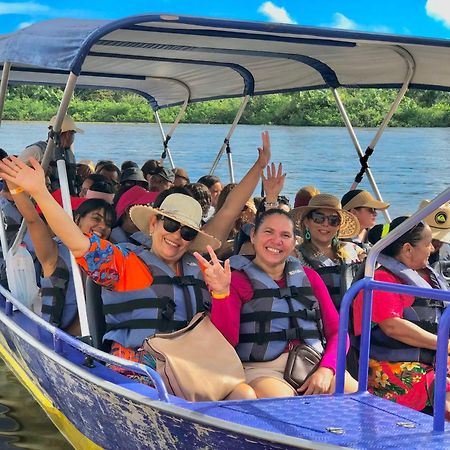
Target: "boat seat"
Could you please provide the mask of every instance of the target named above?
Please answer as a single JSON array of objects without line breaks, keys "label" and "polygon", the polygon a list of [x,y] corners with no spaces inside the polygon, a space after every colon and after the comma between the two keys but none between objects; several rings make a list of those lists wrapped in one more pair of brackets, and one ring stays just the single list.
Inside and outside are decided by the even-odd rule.
[{"label": "boat seat", "polygon": [[103,305],[101,295],[101,287],[90,278],[86,278],[85,285],[86,308],[90,333],[92,338],[92,343],[95,348],[108,352],[110,350],[109,345],[103,342],[103,337],[106,331],[106,326],[105,317],[103,311]]}]

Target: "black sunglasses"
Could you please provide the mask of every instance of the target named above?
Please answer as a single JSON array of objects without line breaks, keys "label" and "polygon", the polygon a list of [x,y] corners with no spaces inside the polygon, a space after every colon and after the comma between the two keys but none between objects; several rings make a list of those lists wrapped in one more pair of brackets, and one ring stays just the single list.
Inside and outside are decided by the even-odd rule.
[{"label": "black sunglasses", "polygon": [[314,223],[318,224],[322,224],[326,221],[328,221],[328,224],[332,227],[338,227],[341,223],[341,219],[339,215],[326,215],[323,213],[317,211],[313,211],[308,214],[309,219],[310,217]]},{"label": "black sunglasses", "polygon": [[184,225],[177,221],[166,216],[161,215],[157,215],[157,219],[163,221],[163,226],[164,230],[170,233],[174,233],[180,230],[180,234],[183,240],[187,241],[191,241],[198,235],[198,231],[188,226]]}]

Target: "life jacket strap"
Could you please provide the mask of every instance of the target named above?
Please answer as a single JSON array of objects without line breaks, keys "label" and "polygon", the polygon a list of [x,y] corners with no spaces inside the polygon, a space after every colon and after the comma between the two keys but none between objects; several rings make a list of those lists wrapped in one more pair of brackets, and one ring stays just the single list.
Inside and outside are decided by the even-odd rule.
[{"label": "life jacket strap", "polygon": [[317,330],[306,330],[298,328],[290,328],[281,331],[275,332],[268,332],[252,333],[240,334],[239,339],[239,343],[248,343],[255,342],[260,345],[268,342],[275,341],[281,341],[288,342],[292,340],[300,340],[304,341],[306,339],[321,339],[321,333]]},{"label": "life jacket strap", "polygon": [[248,313],[242,313],[240,319],[241,323],[248,322],[267,322],[275,319],[284,318],[298,318],[309,321],[317,321],[321,318],[320,311],[316,309],[305,310],[307,309],[290,312],[266,311],[260,311]]},{"label": "life jacket strap", "polygon": [[252,299],[265,298],[269,297],[289,299],[293,298],[297,300],[303,304],[306,308],[311,309],[316,302],[307,297],[314,295],[313,291],[311,287],[302,287],[290,286],[283,288],[261,289],[255,289],[253,295]]},{"label": "life jacket strap", "polygon": [[105,331],[109,331],[121,329],[155,329],[163,332],[167,331],[178,330],[186,326],[187,326],[188,322],[186,321],[166,320],[156,319],[138,319],[132,320],[125,321],[115,324],[108,324]]},{"label": "life jacket strap", "polygon": [[[138,309],[161,309],[163,314],[165,314],[169,318],[173,317],[173,313],[175,309],[175,302],[171,298],[167,297],[162,297],[158,298],[146,298],[134,299],[124,302],[113,304],[103,305],[103,314],[114,314],[126,313],[131,312]],[[172,311],[172,314],[169,312]]]}]

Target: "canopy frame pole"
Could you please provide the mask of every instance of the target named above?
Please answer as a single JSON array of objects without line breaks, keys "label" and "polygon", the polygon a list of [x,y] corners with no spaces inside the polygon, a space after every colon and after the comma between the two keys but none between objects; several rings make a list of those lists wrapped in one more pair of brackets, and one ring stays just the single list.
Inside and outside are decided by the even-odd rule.
[{"label": "canopy frame pole", "polygon": [[161,159],[163,160],[167,157],[168,157],[171,168],[174,169],[175,167],[169,146],[168,145],[171,136],[166,136],[165,132],[163,127],[159,116],[158,111],[154,110],[154,114],[156,122],[157,123],[162,137],[163,145],[163,151],[161,155]]},{"label": "canopy frame pole", "polygon": [[[338,93],[336,89],[332,88],[331,90],[335,99],[336,103],[352,140],[354,146],[361,160],[364,156],[363,152],[353,127],[347,114],[346,110]],[[379,201],[383,201],[382,197],[374,177],[370,168],[368,166],[365,170],[375,196]],[[382,212],[387,222],[391,222],[391,219],[386,209],[385,208]],[[357,189],[352,185],[351,190]]]},{"label": "canopy frame pole", "polygon": [[4,107],[6,96],[11,66],[10,62],[5,61],[3,65],[2,75],[0,83],[0,126],[2,120]]},{"label": "canopy frame pole", "polygon": [[231,149],[230,144],[230,140],[239,121],[247,105],[251,95],[246,95],[243,99],[228,133],[213,163],[209,172],[209,176],[213,174],[226,148],[227,150],[227,154],[230,178],[230,182],[234,182],[234,176],[233,163]]}]

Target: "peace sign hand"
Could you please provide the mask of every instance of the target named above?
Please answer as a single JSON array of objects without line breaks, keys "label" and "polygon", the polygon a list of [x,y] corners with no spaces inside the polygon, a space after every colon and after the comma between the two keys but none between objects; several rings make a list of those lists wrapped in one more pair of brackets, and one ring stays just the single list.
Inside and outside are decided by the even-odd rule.
[{"label": "peace sign hand", "polygon": [[224,266],[222,266],[214,251],[208,244],[207,249],[211,259],[210,263],[197,252],[194,252],[194,256],[202,269],[204,279],[210,291],[217,295],[229,295],[231,279],[231,272],[229,259],[225,261]]}]

